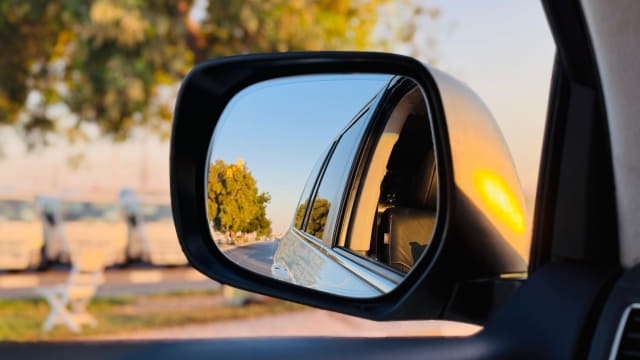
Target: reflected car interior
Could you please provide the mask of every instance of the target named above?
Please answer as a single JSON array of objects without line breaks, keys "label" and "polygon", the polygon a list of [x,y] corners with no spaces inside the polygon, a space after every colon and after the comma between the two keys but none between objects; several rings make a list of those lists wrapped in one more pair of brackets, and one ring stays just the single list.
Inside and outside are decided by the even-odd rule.
[{"label": "reflected car interior", "polygon": [[[296,210],[293,226],[317,242],[327,247],[339,248],[366,261],[356,261],[376,272],[388,270],[403,274],[411,270],[429,244],[435,223],[437,204],[436,166],[430,128],[424,96],[420,88],[410,79],[395,76],[355,117],[319,159],[311,174]],[[341,211],[352,216],[343,224],[335,223]],[[351,189],[346,188],[350,178],[355,178],[358,185]]]}]

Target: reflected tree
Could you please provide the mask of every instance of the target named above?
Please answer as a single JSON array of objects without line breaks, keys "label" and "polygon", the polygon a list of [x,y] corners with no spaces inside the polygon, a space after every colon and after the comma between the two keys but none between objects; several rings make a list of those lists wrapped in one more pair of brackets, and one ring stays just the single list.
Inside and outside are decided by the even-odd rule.
[{"label": "reflected tree", "polygon": [[296,211],[295,215],[295,219],[294,226],[299,229],[301,227],[305,210],[306,207],[308,203],[308,198],[304,203],[300,205]]},{"label": "reflected tree", "polygon": [[312,208],[309,219],[307,227],[306,232],[320,239],[322,239],[325,228],[327,218],[331,204],[327,199],[317,198],[314,202]]},{"label": "reflected tree", "polygon": [[215,230],[228,233],[233,244],[237,242],[236,234],[241,233],[245,235],[252,232],[256,232],[260,235],[271,235],[271,222],[266,216],[266,205],[271,199],[269,194],[264,192],[259,194],[255,179],[241,158],[236,164],[228,164],[221,160],[217,160],[209,166],[207,189],[207,208],[209,220]]}]

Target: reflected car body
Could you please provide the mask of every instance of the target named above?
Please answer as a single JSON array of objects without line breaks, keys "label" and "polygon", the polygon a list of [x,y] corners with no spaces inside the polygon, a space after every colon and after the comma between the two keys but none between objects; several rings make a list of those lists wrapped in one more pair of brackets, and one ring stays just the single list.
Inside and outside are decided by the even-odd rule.
[{"label": "reflected car body", "polygon": [[[288,281],[306,287],[351,297],[374,297],[382,294],[392,289],[397,282],[401,281],[401,277],[397,277],[394,282],[361,266],[355,267],[349,267],[351,260],[340,254],[325,248],[315,242],[309,241],[308,235],[294,228],[290,228],[280,241],[274,257],[274,262],[271,269],[273,276],[281,280]],[[365,280],[362,275],[366,272],[369,276]]]},{"label": "reflected car body", "polygon": [[[430,69],[441,89],[449,132],[455,183],[461,196],[457,196],[454,216],[464,220],[470,226],[448,230],[461,240],[477,238],[478,233],[485,235],[487,246],[466,244],[475,251],[468,260],[463,253],[458,259],[483,264],[477,268],[487,269],[487,277],[506,275],[523,275],[526,271],[530,241],[530,220],[527,214],[521,189],[510,154],[500,131],[486,107],[474,93],[456,80],[434,69]],[[353,193],[366,186],[355,180],[358,163],[371,158],[373,149],[366,150],[362,139],[350,164],[351,170],[338,200],[343,218],[334,224],[327,220],[326,231],[332,232],[329,242],[323,232],[313,235],[306,224],[299,224],[300,216],[310,213],[310,203],[303,193],[291,226],[282,239],[274,256],[271,274],[278,279],[336,294],[354,297],[375,297],[393,290],[403,279],[410,266],[398,272],[398,267],[384,266],[345,246],[345,233],[349,230],[349,236],[363,237],[371,226],[370,221],[363,231],[355,232],[350,226],[356,213]],[[309,198],[313,200],[338,140],[357,121],[365,122],[363,139],[371,138],[378,119],[379,109],[395,105],[389,104],[400,80],[396,77],[390,80],[380,91],[354,118],[319,159],[305,187],[314,188]],[[353,183],[356,190],[348,186]]]},{"label": "reflected car body", "polygon": [[24,270],[30,268],[36,268],[40,266],[42,249],[44,244],[43,237],[43,230],[36,214],[32,196],[10,195],[0,198],[0,270]]},{"label": "reflected car body", "polygon": [[62,213],[64,224],[64,236],[66,240],[65,249],[60,258],[60,262],[70,262],[75,248],[83,246],[103,248],[106,253],[105,267],[117,264],[122,264],[126,261],[127,227],[115,201],[111,201],[107,198],[97,197],[75,197],[73,198],[65,198],[62,203]]}]

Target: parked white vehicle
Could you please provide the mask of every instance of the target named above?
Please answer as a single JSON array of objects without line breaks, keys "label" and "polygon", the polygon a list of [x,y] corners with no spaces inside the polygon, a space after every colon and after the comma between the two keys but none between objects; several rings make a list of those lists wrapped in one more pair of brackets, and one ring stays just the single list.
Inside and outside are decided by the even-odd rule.
[{"label": "parked white vehicle", "polygon": [[77,197],[63,199],[61,210],[64,223],[64,233],[69,253],[62,257],[68,261],[72,252],[81,247],[103,248],[107,253],[105,266],[124,264],[126,260],[127,226],[115,201],[101,197]]},{"label": "parked white vehicle", "polygon": [[25,270],[30,268],[34,269],[40,266],[42,256],[43,240],[43,231],[35,211],[32,197],[16,195],[10,196],[4,196],[0,198],[0,270]]},{"label": "parked white vehicle", "polygon": [[182,251],[174,227],[171,209],[170,200],[167,196],[143,194],[139,196],[129,195],[120,198],[120,202],[127,219],[128,231],[127,256],[129,260],[138,260],[160,266],[175,266],[187,264],[187,260]]}]

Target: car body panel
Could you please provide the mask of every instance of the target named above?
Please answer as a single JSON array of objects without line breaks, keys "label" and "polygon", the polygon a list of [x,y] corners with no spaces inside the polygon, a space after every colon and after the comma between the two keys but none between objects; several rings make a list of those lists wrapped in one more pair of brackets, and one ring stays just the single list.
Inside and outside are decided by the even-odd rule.
[{"label": "car body panel", "polygon": [[137,193],[129,189],[122,189],[119,202],[127,220],[127,256],[129,260],[139,260],[159,266],[169,266],[186,265],[188,261],[181,250],[171,215],[170,202],[165,194],[143,193]]},{"label": "car body panel", "polygon": [[173,222],[169,221],[145,221],[143,225],[144,229],[144,233],[146,240],[145,250],[149,259],[147,260],[154,265],[184,265],[188,263],[186,258],[180,247]]},{"label": "car body panel", "polygon": [[105,262],[107,266],[124,262],[123,256],[126,245],[127,236],[127,230],[126,225],[122,220],[115,223],[95,221],[66,221],[64,229],[66,237],[72,255],[75,248],[85,246],[102,248],[108,253]]},{"label": "car body panel", "polygon": [[127,226],[116,205],[109,197],[99,196],[79,196],[63,198],[62,206],[63,224],[63,230],[65,242],[60,258],[61,262],[70,262],[77,248],[83,246],[101,248],[106,252],[105,267],[117,264],[123,264],[126,260]]},{"label": "car body panel", "polygon": [[24,270],[31,267],[37,267],[41,249],[43,244],[42,237],[42,227],[38,222],[30,221],[9,221],[0,223],[0,270]]},{"label": "car body panel", "polygon": [[329,251],[320,244],[318,239],[312,240],[305,234],[293,229],[289,229],[282,238],[274,255],[272,271],[275,275],[274,267],[288,273],[288,278],[277,275],[283,280],[306,287],[352,297],[372,297],[380,295],[384,292],[346,268],[334,257],[330,255]]},{"label": "car body panel", "polygon": [[489,110],[482,100],[467,86],[435,68],[430,69],[440,89],[449,131],[449,140],[451,144],[452,160],[456,186],[486,219],[497,232],[504,242],[510,246],[523,263],[528,263],[531,240],[531,218],[528,214],[515,166],[503,135]]}]

